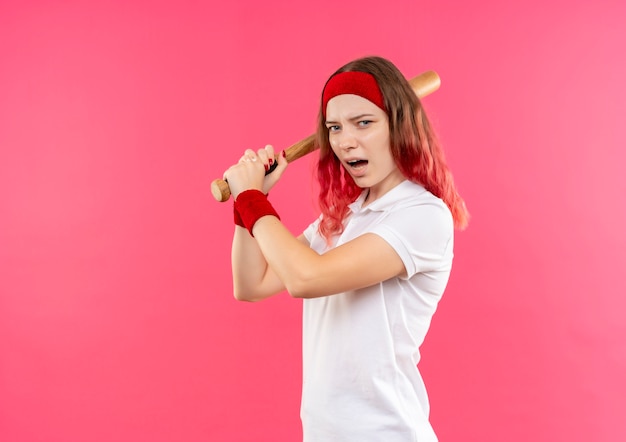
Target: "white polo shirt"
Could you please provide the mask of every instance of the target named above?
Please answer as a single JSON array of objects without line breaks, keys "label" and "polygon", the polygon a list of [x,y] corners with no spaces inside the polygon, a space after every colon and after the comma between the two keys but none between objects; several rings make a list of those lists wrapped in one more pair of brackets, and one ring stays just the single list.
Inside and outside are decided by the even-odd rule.
[{"label": "white polo shirt", "polygon": [[[405,181],[363,209],[364,193],[350,206],[351,212],[343,232],[330,248],[343,244],[365,233],[374,233],[385,239],[398,254],[405,265],[407,276],[394,278],[366,288],[324,297],[304,300],[303,321],[303,385],[301,409],[304,442],[379,442],[438,441],[428,420],[429,404],[424,384],[417,367],[420,357],[419,348],[423,341],[438,303],[448,282],[453,256],[453,219],[445,203],[417,184]],[[318,219],[303,232],[312,248],[321,254],[330,249],[317,230]]]}]

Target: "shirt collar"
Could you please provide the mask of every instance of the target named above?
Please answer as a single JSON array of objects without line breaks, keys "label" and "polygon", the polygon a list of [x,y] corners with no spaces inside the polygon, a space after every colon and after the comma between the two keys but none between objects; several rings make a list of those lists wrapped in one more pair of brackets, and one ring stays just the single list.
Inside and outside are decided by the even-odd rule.
[{"label": "shirt collar", "polygon": [[414,183],[408,180],[404,180],[385,194],[380,198],[363,208],[362,206],[368,193],[366,188],[357,199],[347,207],[354,213],[369,211],[383,211],[388,209],[393,206],[398,202],[403,200],[419,191],[426,191],[420,184]]}]

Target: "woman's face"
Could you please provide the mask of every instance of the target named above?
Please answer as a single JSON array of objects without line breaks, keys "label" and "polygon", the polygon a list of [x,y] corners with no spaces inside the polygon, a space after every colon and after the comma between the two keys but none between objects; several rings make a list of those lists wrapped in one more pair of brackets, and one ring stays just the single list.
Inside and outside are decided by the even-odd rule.
[{"label": "woman's face", "polygon": [[337,95],[328,101],[326,112],[326,126],[329,132],[329,140],[332,150],[359,187],[370,189],[368,202],[375,200],[404,180],[403,176],[397,167],[390,152],[390,139],[388,118],[386,113],[380,108],[365,98],[351,94]]}]

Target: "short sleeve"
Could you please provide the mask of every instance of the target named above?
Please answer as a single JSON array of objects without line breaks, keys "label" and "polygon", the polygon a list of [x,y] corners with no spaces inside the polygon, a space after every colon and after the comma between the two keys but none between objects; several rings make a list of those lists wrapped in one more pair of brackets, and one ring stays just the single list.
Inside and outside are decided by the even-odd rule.
[{"label": "short sleeve", "polygon": [[329,249],[329,244],[325,240],[319,233],[319,225],[321,221],[321,216],[312,223],[303,231],[303,236],[307,239],[310,248],[321,254]]},{"label": "short sleeve", "polygon": [[454,228],[451,213],[445,204],[427,203],[394,210],[382,220],[367,231],[376,234],[383,238],[396,252],[404,263],[407,279],[418,273],[433,271],[450,270],[453,256],[453,238]]},{"label": "short sleeve", "polygon": [[321,217],[317,219],[306,228],[303,232],[304,237],[308,240],[309,243],[311,243],[313,239],[316,235],[318,230],[319,224],[321,220]]}]

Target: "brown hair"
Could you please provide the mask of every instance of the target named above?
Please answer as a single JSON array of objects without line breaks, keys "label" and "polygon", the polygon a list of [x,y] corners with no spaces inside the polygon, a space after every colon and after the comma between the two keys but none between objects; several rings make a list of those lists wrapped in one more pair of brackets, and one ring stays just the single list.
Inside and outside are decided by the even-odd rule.
[{"label": "brown hair", "polygon": [[[461,229],[465,228],[469,219],[469,214],[462,199],[456,189],[442,149],[421,102],[406,79],[394,64],[382,57],[372,56],[357,59],[343,66],[333,74],[350,71],[366,72],[374,76],[382,93],[389,123],[391,153],[398,168],[408,180],[421,184],[426,189],[444,201],[452,213],[455,227]],[[321,234],[328,240],[334,235],[343,232],[343,220],[348,213],[348,205],[356,199],[362,191],[343,168],[331,148],[322,105],[320,105],[316,135],[316,142],[320,150],[318,165],[318,180],[320,185],[319,202],[323,217],[319,229]]]}]

